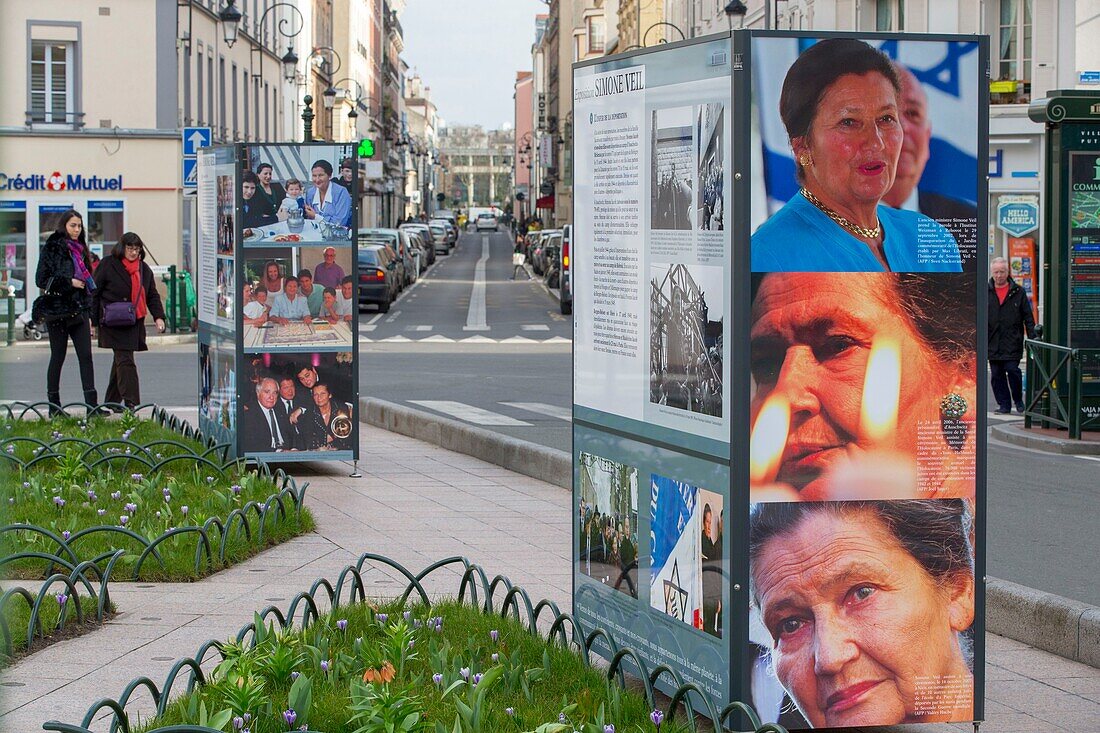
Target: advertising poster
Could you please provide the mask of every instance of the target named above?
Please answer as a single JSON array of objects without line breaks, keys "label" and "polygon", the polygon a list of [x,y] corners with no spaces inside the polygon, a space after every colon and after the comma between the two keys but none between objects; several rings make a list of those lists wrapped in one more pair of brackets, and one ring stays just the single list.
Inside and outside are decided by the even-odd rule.
[{"label": "advertising poster", "polygon": [[[986,251],[978,245],[977,201],[985,173],[978,130],[983,81],[977,40],[917,40],[754,36],[752,79],[755,112],[753,137],[760,140],[752,170],[754,188],[767,194],[754,197],[752,215],[752,269],[756,271],[852,271],[973,272]],[[862,237],[860,230],[871,232],[881,230],[875,237]],[[837,69],[853,70],[837,80]]]},{"label": "advertising poster", "polygon": [[730,239],[724,230],[732,193],[723,185],[730,174],[731,68],[728,38],[640,56],[632,60],[576,68],[574,84],[576,228],[582,261],[575,273],[577,300],[590,305],[575,315],[575,402],[578,418],[678,445],[690,439],[695,447],[718,457],[729,452],[729,396],[724,387],[728,376],[730,305]]},{"label": "advertising poster", "polygon": [[586,453],[580,453],[580,502],[579,506],[580,572],[636,599],[638,595],[638,470],[632,467]]},{"label": "advertising poster", "polygon": [[[319,458],[344,460],[358,457],[358,374],[357,361],[358,301],[355,254],[358,212],[355,152],[352,145],[319,143],[239,146],[237,281],[232,291],[237,302],[240,347],[247,378],[239,387],[240,454],[270,462]],[[351,179],[340,175],[341,170],[351,170]]]},{"label": "advertising poster", "polygon": [[[198,211],[197,254],[198,271],[196,275],[196,284],[203,282],[213,285],[217,283],[218,225],[218,194],[216,168],[216,151],[209,149],[204,149],[199,152],[197,161],[198,179],[197,197]],[[197,316],[200,324],[217,324],[217,294],[216,287],[197,287]]]},{"label": "advertising poster", "polygon": [[750,598],[747,658],[753,705],[763,720],[798,729],[973,721],[975,714],[975,660],[984,658],[983,638],[975,632],[976,513],[980,500],[977,456],[984,425],[984,362],[979,358],[978,303],[984,304],[986,236],[974,204],[985,199],[985,145],[980,130],[982,53],[977,40],[900,40],[753,36],[753,138],[760,140],[753,180],[768,196],[754,198],[751,214],[749,548]]}]

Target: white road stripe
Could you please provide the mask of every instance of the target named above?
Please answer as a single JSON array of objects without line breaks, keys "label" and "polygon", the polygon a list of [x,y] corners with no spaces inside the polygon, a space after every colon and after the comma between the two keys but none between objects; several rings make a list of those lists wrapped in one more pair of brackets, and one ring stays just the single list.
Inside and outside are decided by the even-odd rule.
[{"label": "white road stripe", "polygon": [[434,327],[431,325],[416,325],[407,327],[406,330],[421,332],[431,331]]},{"label": "white road stripe", "polygon": [[487,331],[491,329],[486,322],[486,263],[490,256],[489,237],[483,234],[482,241],[482,252],[475,268],[475,275],[468,312],[467,321],[463,331]]},{"label": "white road stripe", "polygon": [[372,318],[367,322],[367,325],[374,325],[377,321],[383,317],[383,313],[379,312]]},{"label": "white road stripe", "polygon": [[569,422],[572,422],[572,413],[571,409],[537,402],[501,402],[500,404],[526,411],[548,416]]},{"label": "white road stripe", "polygon": [[520,330],[527,331],[550,331],[549,326],[545,324],[530,324],[528,325],[522,325]]},{"label": "white road stripe", "polygon": [[497,413],[460,402],[451,401],[409,400],[410,403],[425,407],[473,424],[489,426],[529,426],[532,424]]},{"label": "white road stripe", "polygon": [[372,325],[368,324],[369,325],[361,325],[359,329],[361,333],[362,332],[369,332],[374,331],[377,327],[376,325]]},{"label": "white road stripe", "polygon": [[401,310],[396,310],[386,319],[386,323],[390,323],[396,320],[401,314]]}]

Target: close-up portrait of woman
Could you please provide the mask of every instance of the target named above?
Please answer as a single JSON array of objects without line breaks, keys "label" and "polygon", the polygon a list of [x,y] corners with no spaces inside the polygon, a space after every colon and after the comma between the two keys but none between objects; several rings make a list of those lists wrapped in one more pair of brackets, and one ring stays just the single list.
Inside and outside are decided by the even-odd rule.
[{"label": "close-up portrait of woman", "polygon": [[799,192],[755,231],[750,247],[753,272],[825,271],[846,272],[959,272],[963,269],[958,244],[950,232],[938,222],[918,212],[892,208],[882,201],[893,185],[904,139],[899,103],[902,87],[896,70],[887,56],[861,40],[832,38],[819,41],[800,54],[784,77],[778,109],[794,158]]},{"label": "close-up portrait of woman", "polygon": [[[752,659],[754,666],[767,669],[773,684],[778,684],[810,728],[822,728],[972,721],[974,696],[971,626],[974,620],[975,585],[972,548],[972,517],[964,500],[905,500],[886,502],[836,502],[753,505],[750,515],[750,562],[753,611],[768,631],[761,658]],[[765,697],[773,692],[754,688],[754,696]]]},{"label": "close-up portrait of woman", "polygon": [[976,319],[972,274],[861,273],[770,273],[754,275],[750,333],[750,362],[754,389],[751,405],[751,501],[819,501],[899,498],[973,498],[975,493]]}]

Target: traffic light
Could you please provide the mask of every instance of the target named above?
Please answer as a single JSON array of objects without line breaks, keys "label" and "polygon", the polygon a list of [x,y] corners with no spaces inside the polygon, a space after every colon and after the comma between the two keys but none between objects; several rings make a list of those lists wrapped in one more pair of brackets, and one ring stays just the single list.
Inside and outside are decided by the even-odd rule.
[{"label": "traffic light", "polygon": [[372,158],[375,152],[375,145],[373,139],[365,138],[359,141],[358,150],[358,156],[361,158]]}]

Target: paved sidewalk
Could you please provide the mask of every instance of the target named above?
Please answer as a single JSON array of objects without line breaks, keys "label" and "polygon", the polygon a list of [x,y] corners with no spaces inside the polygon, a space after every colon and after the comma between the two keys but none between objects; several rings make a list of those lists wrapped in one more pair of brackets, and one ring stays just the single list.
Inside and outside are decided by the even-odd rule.
[{"label": "paved sidewalk", "polygon": [[[311,481],[306,500],[317,520],[318,532],[275,547],[256,558],[194,584],[115,584],[111,594],[122,612],[105,627],[32,655],[0,675],[0,731],[31,733],[49,719],[78,723],[91,703],[105,696],[116,697],[133,677],[144,673],[160,684],[176,658],[194,653],[205,639],[231,637],[256,611],[272,603],[285,609],[291,598],[321,576],[333,579],[340,570],[366,550],[388,555],[415,572],[441,558],[459,553],[525,587],[534,598],[551,598],[567,609],[570,604],[570,495],[562,489],[449,450],[363,424],[361,428],[363,479],[347,478],[344,465],[310,463],[293,469],[298,479]],[[1100,670],[1066,660],[1001,637],[989,635],[988,720],[981,733],[1017,733],[1100,730]],[[376,569],[366,573],[366,583],[376,596],[392,595],[405,584],[395,573]],[[459,572],[450,572],[427,587],[432,594],[451,595],[457,592]],[[973,729],[961,726],[901,726],[891,731],[914,733]],[[149,695],[138,693],[142,705],[133,707],[146,715],[154,708]],[[94,728],[107,730],[103,719]]]}]

